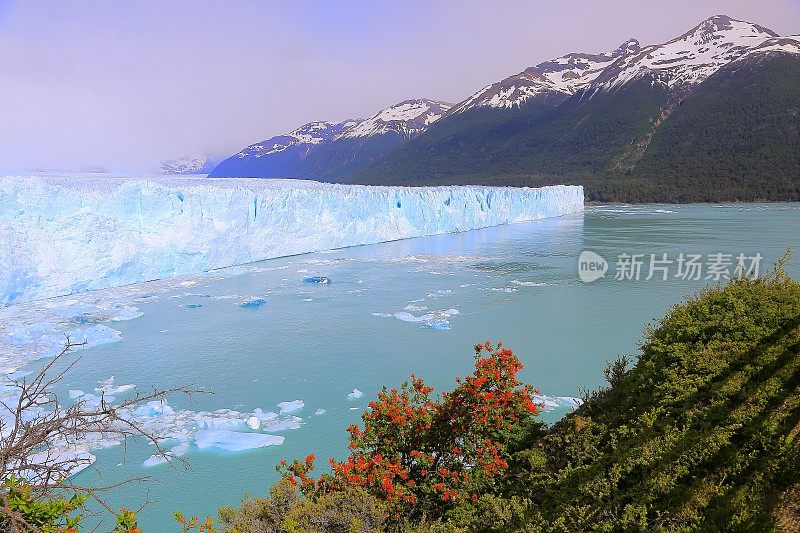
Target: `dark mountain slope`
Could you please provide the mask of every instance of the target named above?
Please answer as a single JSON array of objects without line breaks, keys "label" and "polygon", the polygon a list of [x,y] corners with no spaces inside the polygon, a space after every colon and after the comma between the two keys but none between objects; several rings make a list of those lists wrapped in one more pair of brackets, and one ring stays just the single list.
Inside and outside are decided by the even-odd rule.
[{"label": "dark mountain slope", "polygon": [[654,119],[669,99],[669,93],[659,85],[653,85],[648,78],[642,78],[611,92],[581,92],[562,101],[555,108],[546,102],[534,101],[517,111],[474,109],[450,120],[444,119],[424,134],[383,157],[356,178],[360,183],[379,184],[445,184],[502,182],[511,185],[538,185],[555,181],[574,181],[593,173],[601,172],[610,167],[614,158],[627,149],[636,138],[647,134]]},{"label": "dark mountain slope", "polygon": [[800,199],[800,56],[782,54],[744,58],[720,69],[685,98],[654,135],[650,144],[635,169],[634,174],[650,182],[658,192],[659,197],[672,201],[769,200]]}]

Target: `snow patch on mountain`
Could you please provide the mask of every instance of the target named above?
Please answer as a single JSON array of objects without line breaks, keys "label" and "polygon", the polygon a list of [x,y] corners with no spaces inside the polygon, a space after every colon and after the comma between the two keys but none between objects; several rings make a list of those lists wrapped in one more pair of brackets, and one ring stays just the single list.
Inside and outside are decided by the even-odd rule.
[{"label": "snow patch on mountain", "polygon": [[338,135],[338,138],[354,138],[369,137],[394,132],[404,137],[409,138],[422,132],[426,127],[440,118],[451,108],[453,104],[427,99],[416,99],[404,101],[384,109],[367,119],[357,124]]},{"label": "snow patch on mountain", "polygon": [[786,53],[800,55],[800,36],[790,36],[788,37],[779,37],[765,40],[763,43],[749,50],[737,60],[748,58],[761,54]]},{"label": "snow patch on mountain", "polygon": [[534,96],[550,92],[566,94],[572,94],[578,90],[587,86],[610,64],[621,57],[638,52],[640,48],[638,41],[630,38],[613,51],[599,54],[571,53],[539,64],[520,73],[483,88],[456,106],[450,113],[458,113],[476,107],[509,108],[518,107]]},{"label": "snow patch on mountain", "polygon": [[291,147],[297,147],[304,150],[305,155],[316,146],[325,143],[342,132],[358,124],[360,120],[350,119],[336,123],[321,121],[308,123],[287,134],[273,137],[247,147],[236,155],[239,158],[254,157],[258,158],[263,156],[281,152]]},{"label": "snow patch on mountain", "polygon": [[767,28],[752,23],[736,20],[724,15],[717,15],[706,20],[685,34],[664,44],[647,46],[643,48],[637,53],[622,57],[606,70],[597,80],[596,84],[603,89],[612,89],[617,88],[633,80],[649,75],[656,81],[662,83],[671,89],[683,85],[692,86],[705,80],[718,69],[779,36]]}]

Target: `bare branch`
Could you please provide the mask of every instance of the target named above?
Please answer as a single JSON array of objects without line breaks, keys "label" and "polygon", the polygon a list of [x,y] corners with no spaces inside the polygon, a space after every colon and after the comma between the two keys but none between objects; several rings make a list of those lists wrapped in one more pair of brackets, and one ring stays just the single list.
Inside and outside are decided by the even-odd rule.
[{"label": "bare branch", "polygon": [[[157,454],[169,462],[189,466],[184,458],[172,455],[162,447],[162,436],[146,429],[134,415],[135,410],[148,402],[161,401],[176,394],[185,396],[192,400],[194,395],[206,391],[184,387],[157,389],[147,392],[135,390],[133,396],[117,403],[110,403],[102,390],[99,403],[79,399],[66,408],[52,391],[75,366],[79,359],[64,364],[64,356],[71,350],[86,343],[72,343],[68,337],[64,349],[48,362],[30,379],[22,378],[5,385],[19,391],[15,402],[0,401],[0,482],[11,479],[21,480],[35,497],[46,498],[58,491],[68,491],[87,494],[108,512],[115,513],[102,498],[101,493],[127,483],[144,481],[148,478],[130,478],[112,485],[100,487],[86,487],[71,483],[70,477],[94,462],[94,457],[89,451],[89,441],[100,439],[119,441],[125,445],[129,437],[143,438],[156,447]],[[13,530],[36,532],[37,528],[25,522],[25,518],[12,510],[5,492],[0,491],[0,521],[11,525]]]}]

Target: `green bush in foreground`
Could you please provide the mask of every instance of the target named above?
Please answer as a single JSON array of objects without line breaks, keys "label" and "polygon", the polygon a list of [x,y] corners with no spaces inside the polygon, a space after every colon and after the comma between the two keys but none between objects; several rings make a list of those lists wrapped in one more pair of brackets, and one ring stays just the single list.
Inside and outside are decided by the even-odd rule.
[{"label": "green bush in foreground", "polygon": [[386,514],[383,494],[352,488],[336,493],[304,498],[286,485],[274,489],[270,497],[245,501],[240,509],[220,512],[228,531],[368,531],[373,530],[444,531],[800,531],[800,458],[797,435],[800,431],[800,285],[779,271],[770,279],[732,281],[728,286],[710,289],[671,310],[655,327],[647,329],[640,357],[631,369],[623,359],[607,368],[609,387],[592,393],[581,407],[550,428],[527,424],[527,435],[509,444],[510,464],[477,500],[466,499],[409,523]]}]

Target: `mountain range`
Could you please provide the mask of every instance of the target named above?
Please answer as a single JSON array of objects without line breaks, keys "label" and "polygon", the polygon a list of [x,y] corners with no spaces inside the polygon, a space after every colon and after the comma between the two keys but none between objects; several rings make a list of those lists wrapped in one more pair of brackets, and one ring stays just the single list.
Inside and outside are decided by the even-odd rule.
[{"label": "mountain range", "polygon": [[167,159],[162,161],[158,167],[158,172],[162,174],[186,175],[191,174],[207,174],[215,168],[216,163],[205,154],[196,154],[175,159]]},{"label": "mountain range", "polygon": [[219,164],[209,176],[290,177],[345,183],[408,185],[472,184],[534,186],[558,183],[583,183],[589,201],[701,201],[800,200],[800,36],[783,37],[760,25],[717,14],[667,43],[645,46],[630,38],[613,51],[601,53],[572,53],[538,64],[483,88],[456,104],[424,99],[410,100],[388,107],[369,118],[307,124],[290,133],[252,145]]}]

